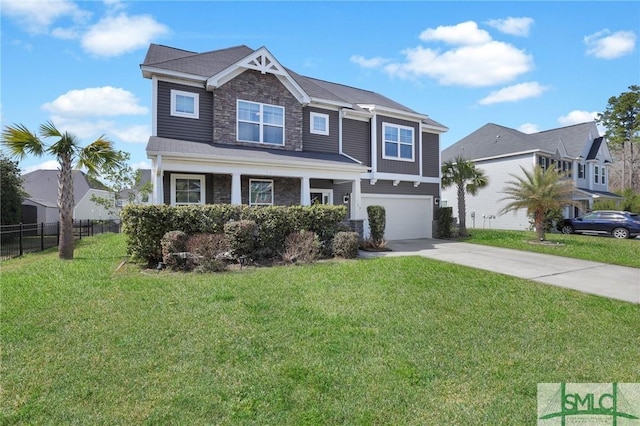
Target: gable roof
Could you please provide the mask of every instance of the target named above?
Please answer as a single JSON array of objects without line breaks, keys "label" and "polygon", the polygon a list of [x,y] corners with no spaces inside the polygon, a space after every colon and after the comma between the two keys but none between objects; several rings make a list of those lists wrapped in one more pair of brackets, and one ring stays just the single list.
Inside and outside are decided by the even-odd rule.
[{"label": "gable roof", "polygon": [[250,69],[257,69],[254,64],[263,71],[268,70],[267,66],[255,63],[253,56],[260,55],[267,57],[274,65],[269,64],[287,87],[294,92],[303,91],[297,99],[311,100],[321,103],[327,103],[368,113],[367,107],[374,106],[417,116],[426,124],[441,131],[449,130],[446,126],[378,93],[345,85],[303,76],[285,67],[281,66],[265,47],[254,50],[244,45],[201,53],[192,52],[155,44],[151,44],[141,67],[144,77],[149,78],[157,74],[201,81],[208,81],[207,86],[214,88],[219,80],[221,82],[238,72],[235,68]]},{"label": "gable roof", "polygon": [[[42,204],[57,206],[58,194],[58,170],[36,170],[22,175],[23,181],[23,189],[28,194],[27,198]],[[108,190],[105,186],[94,179],[89,178],[84,172],[75,170],[71,173],[73,178],[74,199],[76,203],[91,189]]]},{"label": "gable roof", "polygon": [[514,129],[492,123],[487,124],[445,149],[442,153],[442,161],[450,161],[460,156],[468,160],[475,160],[514,155],[520,153],[541,151],[552,155],[558,152],[563,156],[573,158],[585,157],[597,142],[596,155],[602,141],[599,135],[595,122],[587,122],[530,134],[524,133]]}]

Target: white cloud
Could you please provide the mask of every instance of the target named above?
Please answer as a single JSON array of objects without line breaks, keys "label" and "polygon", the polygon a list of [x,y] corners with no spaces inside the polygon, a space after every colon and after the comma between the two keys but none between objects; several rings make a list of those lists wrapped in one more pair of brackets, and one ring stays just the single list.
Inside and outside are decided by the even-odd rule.
[{"label": "white cloud", "polygon": [[67,40],[71,40],[76,39],[80,37],[80,33],[78,29],[74,27],[66,28],[57,27],[52,30],[51,33],[52,36],[61,39]]},{"label": "white cloud", "polygon": [[59,168],[59,164],[57,160],[47,160],[47,161],[37,164],[25,167],[22,172],[24,174],[29,173],[36,170],[56,170]]},{"label": "white cloud", "polygon": [[15,19],[30,33],[35,34],[44,33],[48,32],[50,26],[57,20],[66,17],[70,17],[77,23],[85,22],[89,17],[91,13],[81,10],[74,2],[67,0],[46,1],[38,0],[2,0],[2,13]]},{"label": "white cloud", "polygon": [[486,97],[480,100],[478,103],[484,105],[488,105],[496,103],[509,102],[513,102],[529,98],[541,96],[540,95],[548,89],[537,82],[527,82],[509,86],[493,92]]},{"label": "white cloud", "polygon": [[389,62],[389,60],[381,57],[376,57],[367,59],[361,55],[351,55],[350,61],[363,67],[364,68],[377,68]]},{"label": "white cloud", "polygon": [[147,161],[143,160],[142,161],[138,161],[140,162],[130,164],[133,170],[142,169],[151,169],[151,163]]},{"label": "white cloud", "polygon": [[580,110],[574,110],[565,115],[558,118],[558,123],[563,126],[567,126],[593,121],[597,118],[599,112],[591,112]]},{"label": "white cloud", "polygon": [[149,113],[147,108],[138,104],[138,100],[133,93],[120,88],[116,88],[109,86],[104,87],[90,88],[79,90],[72,90],[60,96],[53,101],[43,105],[43,109],[55,115],[67,117],[102,116],[139,115]]},{"label": "white cloud", "polygon": [[531,56],[509,44],[497,41],[491,41],[483,44],[464,46],[441,53],[437,51],[419,46],[415,48],[410,48],[402,51],[406,58],[405,63],[394,63],[386,66],[385,71],[391,75],[406,78],[426,76],[436,79],[441,85],[457,85],[475,87],[490,86],[511,81],[520,75],[532,69],[533,63]]},{"label": "white cloud", "polygon": [[143,143],[147,143],[149,138],[151,134],[151,130],[149,125],[134,125],[121,128],[113,127],[109,133],[122,142],[139,144]]},{"label": "white cloud", "polygon": [[524,133],[530,134],[539,132],[539,127],[537,124],[529,123],[525,123],[520,126],[516,129]]},{"label": "white cloud", "polygon": [[116,16],[107,16],[91,27],[87,33],[82,37],[82,45],[85,50],[93,54],[106,57],[117,56],[126,53],[148,46],[154,38],[167,34],[169,31],[168,27],[158,22],[152,17],[148,15],[143,15],[129,16],[123,13]]},{"label": "white cloud", "polygon": [[530,29],[534,22],[532,18],[527,17],[517,18],[509,17],[505,19],[493,19],[486,22],[486,24],[497,29],[501,32],[512,35],[519,36],[528,36]]},{"label": "white cloud", "polygon": [[452,26],[439,26],[434,29],[426,29],[420,34],[419,38],[424,41],[441,41],[449,44],[460,45],[478,45],[487,43],[491,41],[491,37],[486,31],[479,29],[476,22],[472,21],[468,21]]},{"label": "white cloud", "polygon": [[615,59],[631,53],[634,50],[637,37],[633,31],[620,31],[612,33],[608,30],[604,30],[584,37],[584,42],[587,47],[587,55],[593,56],[600,59]]}]

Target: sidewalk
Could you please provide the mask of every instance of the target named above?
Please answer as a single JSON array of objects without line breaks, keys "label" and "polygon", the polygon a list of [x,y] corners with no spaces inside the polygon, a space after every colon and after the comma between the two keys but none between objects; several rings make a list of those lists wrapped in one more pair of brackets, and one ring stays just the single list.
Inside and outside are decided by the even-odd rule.
[{"label": "sidewalk", "polygon": [[361,257],[398,256],[415,255],[504,274],[614,299],[640,304],[640,269],[543,254],[474,244],[432,239],[417,239],[415,240],[401,240],[389,242],[388,247],[393,251],[383,252],[360,252]]}]

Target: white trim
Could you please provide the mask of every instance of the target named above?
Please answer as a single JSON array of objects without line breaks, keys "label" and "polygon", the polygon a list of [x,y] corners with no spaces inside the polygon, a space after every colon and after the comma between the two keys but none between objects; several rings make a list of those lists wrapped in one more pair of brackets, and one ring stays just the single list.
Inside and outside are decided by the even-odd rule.
[{"label": "white trim", "polygon": [[442,126],[442,127],[424,123],[421,123],[421,128],[422,130],[427,132],[428,133],[432,133],[439,134],[446,133],[449,129],[448,127],[444,126]]},{"label": "white trim", "polygon": [[[171,174],[170,193],[171,205],[196,205],[205,204],[206,192],[206,182],[204,174]],[[200,198],[199,202],[195,203],[176,203],[176,179],[181,179],[200,180]]]},{"label": "white trim", "polygon": [[[171,105],[170,110],[170,115],[173,116],[185,118],[198,119],[199,117],[199,94],[175,89],[171,89],[170,96],[171,101],[170,102]],[[193,99],[194,107],[194,112],[190,113],[176,110],[177,104],[177,96],[181,96]]]},{"label": "white trim", "polygon": [[[207,81],[208,78],[188,73],[172,71],[162,68],[146,66],[142,65],[141,68],[144,78],[152,78],[153,75],[178,79],[181,80],[188,80],[194,82],[201,82],[203,83]],[[202,88],[202,83],[198,86]]]},{"label": "white trim", "polygon": [[352,108],[352,104],[346,102],[342,102],[333,100],[329,100],[315,97],[310,97],[310,105],[315,106],[317,105],[325,108],[325,106],[331,106],[337,110],[341,108]]},{"label": "white trim", "polygon": [[[272,179],[249,179],[248,192],[248,200],[249,206],[258,206],[273,205],[274,203],[275,193],[274,180]],[[271,184],[271,202],[269,203],[252,203],[251,196],[251,186],[253,182],[267,182]]]},{"label": "white trim", "polygon": [[[311,111],[309,117],[310,133],[313,134],[325,135],[329,135],[329,115],[327,114],[315,112]],[[323,130],[316,130],[314,127],[314,118],[319,118],[324,119],[325,129]]]},{"label": "white trim", "polygon": [[[415,128],[413,127],[396,124],[383,121],[382,124],[381,147],[382,151],[382,158],[388,160],[410,162],[415,162],[416,147]],[[398,139],[396,142],[390,141],[388,142],[397,144],[397,156],[393,156],[387,155],[386,150],[385,127],[390,127],[398,130]],[[408,144],[400,140],[400,132],[402,129],[411,131],[411,158],[407,158],[401,157],[401,145],[407,146]]]},{"label": "white trim", "polygon": [[[285,127],[286,111],[284,106],[262,103],[240,99],[236,99],[236,140],[240,142],[256,143],[265,145],[278,146],[285,146]],[[239,116],[239,104],[242,102],[259,106],[259,122],[248,120],[241,120]],[[240,139],[240,122],[244,123],[255,124],[259,125],[259,141],[247,140]],[[264,123],[264,107],[266,106],[281,109],[282,111],[282,125],[270,123]],[[282,128],[282,142],[277,144],[275,143],[264,142],[264,126]]]},{"label": "white trim", "polygon": [[328,196],[328,205],[333,205],[333,190],[331,189],[324,189],[310,188],[310,190],[309,194],[314,193],[321,193],[324,200],[324,196]]},{"label": "white trim", "polygon": [[391,117],[396,118],[412,121],[420,120],[419,123],[422,124],[422,120],[429,118],[427,115],[421,114],[414,112],[406,111],[393,108],[385,107],[379,105],[371,104],[358,104],[359,107],[366,109],[374,113],[380,114]]},{"label": "white trim", "polygon": [[377,172],[377,160],[378,156],[377,151],[377,114],[374,113],[371,122],[371,132],[370,130],[371,136],[371,169],[372,173]]},{"label": "white trim", "polygon": [[365,180],[369,180],[372,185],[379,180],[401,181],[412,182],[417,187],[416,183],[440,183],[440,177],[428,177],[408,174],[388,173],[377,172],[375,173],[365,173],[361,174],[361,178]]}]

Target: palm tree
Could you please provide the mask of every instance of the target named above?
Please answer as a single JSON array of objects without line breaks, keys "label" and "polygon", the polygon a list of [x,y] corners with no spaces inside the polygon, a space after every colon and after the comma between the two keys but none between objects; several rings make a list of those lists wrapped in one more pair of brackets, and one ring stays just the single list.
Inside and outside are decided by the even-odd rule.
[{"label": "palm tree", "polygon": [[[73,211],[75,203],[74,199],[72,174],[73,168],[84,168],[88,170],[89,175],[95,175],[100,172],[109,170],[121,164],[123,156],[121,152],[114,150],[112,142],[102,136],[83,148],[79,145],[78,137],[68,132],[61,133],[51,121],[39,126],[39,136],[21,124],[10,126],[6,126],[2,134],[2,144],[6,146],[12,156],[21,160],[28,155],[33,155],[39,157],[45,155],[53,155],[59,163],[58,184],[58,200],[60,231],[59,258],[64,259],[73,259],[74,248],[73,233]],[[41,138],[57,138],[54,142],[47,145]]]},{"label": "palm tree", "polygon": [[577,205],[572,199],[572,195],[575,188],[573,181],[566,178],[553,167],[543,170],[540,166],[536,166],[531,172],[521,167],[525,177],[509,174],[516,180],[507,182],[503,192],[508,195],[500,200],[512,200],[499,212],[501,214],[526,208],[529,216],[533,219],[537,239],[544,242],[545,236],[544,222],[547,212],[559,209],[567,205]]},{"label": "palm tree", "polygon": [[474,163],[469,160],[465,160],[462,156],[458,156],[454,160],[445,162],[442,166],[442,187],[447,188],[456,185],[457,189],[459,229],[459,233],[462,237],[467,235],[466,222],[466,203],[465,196],[467,192],[471,195],[476,195],[480,189],[486,187],[489,181],[482,170],[476,168]]}]

